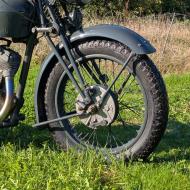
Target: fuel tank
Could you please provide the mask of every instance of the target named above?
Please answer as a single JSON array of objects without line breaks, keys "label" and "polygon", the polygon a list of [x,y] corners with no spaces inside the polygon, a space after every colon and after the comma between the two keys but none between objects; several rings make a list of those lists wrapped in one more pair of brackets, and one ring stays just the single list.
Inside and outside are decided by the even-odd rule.
[{"label": "fuel tank", "polygon": [[33,25],[35,18],[35,6],[32,0],[0,0],[0,37],[5,37],[18,38],[22,38],[26,37],[31,33],[31,29]]}]

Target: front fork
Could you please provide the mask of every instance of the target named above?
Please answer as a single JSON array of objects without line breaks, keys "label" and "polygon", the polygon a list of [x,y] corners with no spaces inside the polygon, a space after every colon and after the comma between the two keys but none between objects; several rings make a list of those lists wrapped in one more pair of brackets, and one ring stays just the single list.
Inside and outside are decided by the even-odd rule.
[{"label": "front fork", "polygon": [[[84,107],[89,105],[92,101],[91,97],[90,97],[88,88],[87,84],[85,84],[82,74],[81,75],[79,68],[78,70],[77,64],[74,58],[72,52],[72,48],[71,50],[70,45],[65,33],[62,27],[56,24],[54,24],[54,27],[57,32],[59,35],[62,43],[65,50],[66,55],[68,58],[74,70],[75,71],[80,84],[80,86],[70,71],[67,65],[64,61],[62,57],[56,48],[48,33],[46,33],[46,38],[50,46],[54,52],[59,62],[63,67],[65,71],[75,87],[75,88],[81,96],[83,99],[83,101]],[[136,54],[132,52],[131,53],[126,61],[123,66],[123,67],[111,85],[107,90],[99,102],[97,106],[100,107],[103,103],[109,92],[114,85],[125,69],[133,57],[135,57]],[[48,6],[48,10],[53,21],[53,23],[57,23],[56,16],[55,18],[56,13],[54,11],[51,6]],[[43,20],[42,23],[44,22]]]},{"label": "front fork", "polygon": [[[62,26],[58,26],[60,25],[56,24],[57,22],[56,14],[53,9],[50,5],[47,5],[48,10],[54,24],[53,27],[56,31],[60,38],[65,51],[66,55],[74,70],[76,74],[79,81],[79,84],[71,72],[68,66],[63,59],[63,58],[58,50],[55,46],[52,40],[49,35],[49,28],[45,28],[44,24],[42,23],[45,23],[43,17],[44,19],[43,15],[41,18],[42,28],[38,28],[37,31],[40,31],[44,33],[44,29],[48,31],[45,32],[45,36],[50,46],[53,51],[59,62],[63,67],[69,78],[72,82],[74,86],[77,91],[81,96],[83,98],[83,102],[82,102],[84,110],[92,101],[87,84],[85,84],[84,79],[79,69],[72,53],[72,47],[70,48],[69,40],[67,38]],[[96,106],[99,108],[102,106],[104,101],[109,93],[109,92],[123,72],[131,60],[133,58],[137,56],[132,51],[129,57],[124,64],[123,67],[103,96],[100,100]],[[78,116],[77,112],[76,114],[69,116],[67,116],[49,121],[44,122],[34,125],[35,127],[39,127],[43,125],[46,125],[51,123],[60,121],[71,118],[77,116]],[[41,7],[41,12],[43,12],[42,9]],[[40,5],[40,0],[39,3]]]},{"label": "front fork", "polygon": [[[67,57],[73,68],[76,74],[79,81],[79,84],[77,81],[70,71],[67,64],[64,61],[62,57],[56,48],[54,44],[49,35],[49,33],[45,33],[45,36],[51,48],[55,54],[59,62],[63,67],[65,71],[75,87],[75,88],[79,94],[80,94],[84,101],[85,106],[86,105],[90,104],[91,100],[91,98],[86,87],[87,87],[87,84],[85,84],[84,79],[79,69],[72,53],[72,47],[70,48],[69,40],[67,39],[63,26],[59,26],[60,25],[56,24],[58,21],[55,15],[57,15],[56,14],[53,9],[49,4],[48,6],[48,10],[50,15],[52,19],[54,24],[54,28],[59,36],[62,44],[64,47],[65,52]],[[44,23],[43,19],[43,17],[41,22]],[[59,24],[61,25],[61,23]]]}]

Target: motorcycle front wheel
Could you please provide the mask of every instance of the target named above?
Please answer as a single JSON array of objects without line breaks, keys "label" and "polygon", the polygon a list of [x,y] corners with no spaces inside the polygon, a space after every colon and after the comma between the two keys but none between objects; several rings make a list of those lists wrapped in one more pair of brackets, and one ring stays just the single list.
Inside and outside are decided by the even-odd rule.
[{"label": "motorcycle front wheel", "polygon": [[[77,117],[59,122],[50,124],[49,127],[54,139],[59,146],[65,150],[71,147],[84,148],[91,148],[105,152],[108,151],[117,156],[124,155],[125,159],[145,159],[151,154],[160,141],[166,128],[168,117],[168,102],[166,89],[162,77],[154,64],[146,55],[142,55],[136,60],[130,63],[112,88],[102,109],[96,112],[92,113],[85,117]],[[78,67],[82,74],[86,83],[90,87],[96,90],[93,96],[94,101],[101,97],[117,75],[122,66],[129,56],[131,52],[129,48],[122,44],[114,41],[104,40],[91,40],[75,45],[73,50]],[[45,100],[47,119],[49,120],[78,112],[77,102],[82,98],[76,91],[71,81],[65,72],[61,64],[57,63],[53,69],[46,85]],[[70,69],[74,76],[76,76],[70,64]],[[69,65],[65,56],[64,61]],[[105,119],[109,124],[104,123]]]}]

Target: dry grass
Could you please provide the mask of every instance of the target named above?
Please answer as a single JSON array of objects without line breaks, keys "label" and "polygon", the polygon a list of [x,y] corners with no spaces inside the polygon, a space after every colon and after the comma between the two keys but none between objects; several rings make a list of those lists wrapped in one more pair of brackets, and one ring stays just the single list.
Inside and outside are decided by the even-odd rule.
[{"label": "dry grass", "polygon": [[[98,19],[94,17],[90,17],[84,21],[86,27],[93,25],[106,23],[117,24],[125,26],[132,29],[146,38],[151,41],[151,43],[157,48],[157,53],[150,56],[157,65],[162,72],[163,73],[182,73],[190,70],[190,21],[186,20],[180,21],[175,20],[171,26],[171,17],[160,16],[158,17],[134,18],[124,19],[106,18],[102,19]],[[36,48],[34,54],[34,60],[40,63],[47,54],[50,50],[47,44],[43,38],[39,44]],[[22,49],[21,46],[19,46],[19,49]],[[166,44],[166,48],[164,49],[165,44]],[[169,33],[170,28],[171,27],[171,31]]]},{"label": "dry grass", "polygon": [[[89,23],[93,24],[112,23],[122,25],[132,29],[146,38],[151,41],[151,43],[157,48],[157,53],[151,56],[151,57],[163,73],[179,73],[183,72],[190,71],[190,21],[186,20],[180,21],[174,20],[172,25],[172,18],[163,16],[157,17],[136,18],[124,19],[93,19],[95,18],[89,19],[86,25],[90,25]],[[166,43],[166,48],[165,46]]]}]

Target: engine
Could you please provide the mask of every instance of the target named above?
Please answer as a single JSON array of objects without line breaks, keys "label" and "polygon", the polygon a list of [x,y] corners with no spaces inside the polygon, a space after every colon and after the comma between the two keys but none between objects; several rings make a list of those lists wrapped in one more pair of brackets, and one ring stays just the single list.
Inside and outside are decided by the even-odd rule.
[{"label": "engine", "polygon": [[16,52],[3,46],[0,46],[0,74],[4,77],[14,77],[14,76],[18,70],[18,69],[20,65],[21,60],[21,56]]}]

